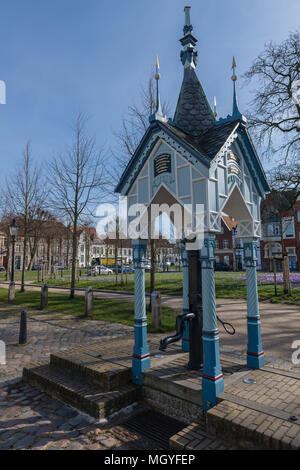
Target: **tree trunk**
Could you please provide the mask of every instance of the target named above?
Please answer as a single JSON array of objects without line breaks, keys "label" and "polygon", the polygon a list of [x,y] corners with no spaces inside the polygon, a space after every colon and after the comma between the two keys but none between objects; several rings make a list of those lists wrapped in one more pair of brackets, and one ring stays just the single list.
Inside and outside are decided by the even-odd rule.
[{"label": "tree trunk", "polygon": [[[151,252],[150,259],[151,257],[150,276],[150,294],[155,290],[155,277],[156,263],[155,254],[156,256],[155,249],[155,240],[151,238],[150,243]],[[150,299],[149,310],[152,311],[152,305],[151,301],[152,297],[150,296]]]},{"label": "tree trunk", "polygon": [[76,268],[77,248],[77,220],[74,220],[73,234],[72,241],[72,257],[71,278],[71,284],[70,299],[74,299],[75,293],[76,273]]},{"label": "tree trunk", "polygon": [[274,280],[274,292],[276,297],[277,295],[277,279],[276,272],[277,272],[276,265],[276,261],[274,257],[273,259],[273,264]]},{"label": "tree trunk", "polygon": [[290,276],[289,264],[288,257],[287,255],[284,255],[283,260],[283,280],[284,294],[287,294],[292,295],[292,291],[291,287]]}]

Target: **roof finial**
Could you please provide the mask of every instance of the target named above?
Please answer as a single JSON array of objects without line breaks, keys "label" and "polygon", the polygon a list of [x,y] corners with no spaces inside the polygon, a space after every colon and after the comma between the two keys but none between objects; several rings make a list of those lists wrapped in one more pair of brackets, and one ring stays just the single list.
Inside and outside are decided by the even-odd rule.
[{"label": "roof finial", "polygon": [[149,121],[152,122],[156,120],[159,120],[164,122],[167,121],[167,117],[163,115],[161,107],[159,89],[159,78],[160,80],[159,65],[158,56],[156,56],[155,66],[156,70],[154,77],[156,81],[156,104],[154,98],[153,100],[153,104],[155,104],[155,109],[153,114],[149,117]]},{"label": "roof finial", "polygon": [[193,30],[193,26],[191,25],[190,18],[190,11],[191,7],[190,6],[186,6],[184,7],[185,17],[185,25],[183,30],[184,34],[185,35]]},{"label": "roof finial", "polygon": [[233,73],[232,78],[231,76],[232,81],[236,81],[237,79],[237,74],[236,76],[235,71],[236,65],[235,56],[233,56],[232,67]]},{"label": "roof finial", "polygon": [[217,105],[216,98],[214,95],[214,116],[216,119],[218,114],[217,111]]},{"label": "roof finial", "polygon": [[236,63],[235,58],[233,55],[232,67],[233,73],[231,79],[233,82],[233,106],[232,117],[238,119],[242,117],[242,115],[239,110],[238,105],[237,95],[236,88],[237,75],[236,74]]},{"label": "roof finial", "polygon": [[184,49],[181,53],[180,57],[185,69],[186,68],[195,68],[197,63],[197,59],[198,53],[193,50],[198,40],[192,35],[193,27],[190,20],[190,6],[184,7],[185,17],[185,24],[183,29],[184,37],[180,41]]}]

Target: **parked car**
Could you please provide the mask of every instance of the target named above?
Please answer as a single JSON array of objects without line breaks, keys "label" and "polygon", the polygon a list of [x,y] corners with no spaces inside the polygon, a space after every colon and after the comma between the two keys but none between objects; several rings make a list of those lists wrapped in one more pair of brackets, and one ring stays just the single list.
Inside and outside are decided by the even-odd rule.
[{"label": "parked car", "polygon": [[33,265],[31,269],[34,271],[36,271],[40,270],[40,266],[38,265]]},{"label": "parked car", "polygon": [[6,271],[5,267],[4,266],[0,266],[0,271]]},{"label": "parked car", "polygon": [[216,271],[228,271],[230,270],[230,266],[228,264],[224,263],[216,263],[215,268]]},{"label": "parked car", "polygon": [[[123,267],[123,273],[127,273],[125,272],[130,273],[135,271],[135,269],[134,268],[126,267],[127,268]],[[118,273],[121,273],[121,268],[122,267],[118,266]]]},{"label": "parked car", "polygon": [[97,272],[95,265],[94,267],[88,267],[87,272],[87,276],[96,276]]},{"label": "parked car", "polygon": [[100,274],[113,274],[113,270],[105,266],[101,265],[100,266],[96,266],[97,273]]}]

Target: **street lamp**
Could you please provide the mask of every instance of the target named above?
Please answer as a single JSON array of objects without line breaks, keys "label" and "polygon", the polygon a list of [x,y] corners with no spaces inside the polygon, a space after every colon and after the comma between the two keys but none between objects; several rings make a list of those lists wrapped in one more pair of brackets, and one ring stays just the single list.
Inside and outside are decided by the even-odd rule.
[{"label": "street lamp", "polygon": [[15,258],[15,241],[18,234],[18,226],[16,223],[15,219],[13,219],[13,220],[9,227],[10,233],[12,240],[12,258],[11,277],[11,282],[14,282],[14,276]]}]

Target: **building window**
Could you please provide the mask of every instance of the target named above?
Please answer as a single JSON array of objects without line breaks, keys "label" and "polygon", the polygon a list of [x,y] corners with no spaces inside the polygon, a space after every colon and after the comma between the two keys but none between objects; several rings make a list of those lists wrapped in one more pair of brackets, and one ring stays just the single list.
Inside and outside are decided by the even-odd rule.
[{"label": "building window", "polygon": [[216,238],[215,243],[215,249],[218,249],[219,247],[219,242]]},{"label": "building window", "polygon": [[18,244],[16,244],[15,249],[16,252],[20,252],[20,245]]},{"label": "building window", "polygon": [[297,222],[300,223],[300,209],[298,209],[297,212]]},{"label": "building window", "polygon": [[229,241],[227,240],[223,240],[223,249],[228,249],[229,247]]},{"label": "building window", "polygon": [[268,259],[272,259],[274,255],[276,257],[281,257],[282,255],[282,247],[280,243],[267,243],[265,246],[264,258]]}]

